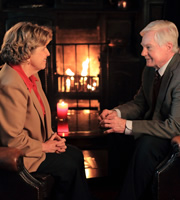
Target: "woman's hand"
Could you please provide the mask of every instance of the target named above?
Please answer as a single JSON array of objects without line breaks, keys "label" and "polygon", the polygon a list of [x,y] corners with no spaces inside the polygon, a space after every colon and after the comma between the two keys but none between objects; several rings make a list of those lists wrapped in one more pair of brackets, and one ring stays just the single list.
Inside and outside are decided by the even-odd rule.
[{"label": "woman's hand", "polygon": [[54,133],[46,142],[42,143],[42,151],[48,153],[60,153],[65,152],[67,147],[65,143],[66,140],[65,139],[60,137],[57,133]]}]

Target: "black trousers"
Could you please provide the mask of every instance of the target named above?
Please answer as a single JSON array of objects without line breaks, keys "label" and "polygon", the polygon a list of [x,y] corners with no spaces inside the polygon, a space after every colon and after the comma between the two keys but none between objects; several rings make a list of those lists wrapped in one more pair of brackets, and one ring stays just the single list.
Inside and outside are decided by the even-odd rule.
[{"label": "black trousers", "polygon": [[131,161],[130,162],[128,168],[121,191],[117,199],[120,200],[145,200],[152,199],[151,195],[151,191],[150,188],[155,170],[158,165],[167,155],[170,150],[171,145],[170,144],[170,140],[148,135],[142,135],[141,137],[136,140],[135,141],[135,145],[134,150]]},{"label": "black trousers", "polygon": [[46,159],[42,162],[37,171],[38,172],[44,173],[48,173],[55,177],[54,196],[52,200],[88,200],[92,199],[88,187],[85,176],[84,163],[84,158],[82,153],[78,148],[71,146],[67,146],[66,152],[58,154],[54,153],[47,153],[46,155]]}]

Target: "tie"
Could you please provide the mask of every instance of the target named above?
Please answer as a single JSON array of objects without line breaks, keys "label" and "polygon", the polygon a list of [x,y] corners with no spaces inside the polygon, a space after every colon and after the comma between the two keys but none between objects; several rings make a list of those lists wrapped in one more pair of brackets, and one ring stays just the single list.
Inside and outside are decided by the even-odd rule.
[{"label": "tie", "polygon": [[153,90],[152,103],[153,113],[154,111],[156,102],[159,91],[160,86],[161,82],[161,77],[158,71],[159,70],[156,70],[153,84]]}]

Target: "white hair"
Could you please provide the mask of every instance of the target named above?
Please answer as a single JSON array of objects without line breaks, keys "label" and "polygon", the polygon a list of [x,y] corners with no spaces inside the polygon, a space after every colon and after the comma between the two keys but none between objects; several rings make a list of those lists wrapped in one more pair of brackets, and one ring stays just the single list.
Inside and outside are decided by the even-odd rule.
[{"label": "white hair", "polygon": [[169,42],[172,43],[173,47],[172,51],[175,53],[179,51],[178,43],[178,39],[179,35],[178,30],[175,24],[172,22],[165,20],[157,20],[148,24],[140,33],[141,37],[142,35],[143,37],[146,32],[155,31],[155,35],[154,38],[155,40],[160,46]]}]

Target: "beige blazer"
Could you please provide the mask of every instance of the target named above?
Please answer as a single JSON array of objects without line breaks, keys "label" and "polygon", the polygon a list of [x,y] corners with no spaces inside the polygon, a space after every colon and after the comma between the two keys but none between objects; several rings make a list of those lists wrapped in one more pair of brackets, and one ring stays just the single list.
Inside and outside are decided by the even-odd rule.
[{"label": "beige blazer", "polygon": [[33,90],[30,92],[22,79],[16,71],[6,64],[5,64],[0,72],[0,145],[3,146],[15,147],[22,150],[24,153],[24,163],[26,168],[31,172],[36,171],[39,166],[45,158],[46,154],[42,150],[42,144],[46,139],[50,137],[52,133],[51,122],[51,115],[49,105],[46,97],[43,91],[39,78],[38,74],[34,75],[38,78],[37,85],[38,91],[42,99],[45,109],[46,114],[44,118],[43,114],[42,109],[38,100]]}]

